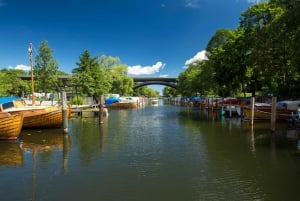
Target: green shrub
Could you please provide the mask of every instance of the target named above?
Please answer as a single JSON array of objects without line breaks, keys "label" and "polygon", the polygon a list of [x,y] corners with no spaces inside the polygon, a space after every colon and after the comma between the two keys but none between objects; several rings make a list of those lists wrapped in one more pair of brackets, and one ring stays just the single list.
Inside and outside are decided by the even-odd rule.
[{"label": "green shrub", "polygon": [[69,104],[74,105],[82,105],[83,103],[83,97],[77,96],[79,97],[76,96],[74,97],[73,97],[69,100]]}]

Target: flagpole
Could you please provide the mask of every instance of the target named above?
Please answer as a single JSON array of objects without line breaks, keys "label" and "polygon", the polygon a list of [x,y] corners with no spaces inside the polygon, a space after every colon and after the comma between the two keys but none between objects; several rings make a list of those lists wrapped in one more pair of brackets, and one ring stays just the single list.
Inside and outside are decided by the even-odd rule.
[{"label": "flagpole", "polygon": [[32,43],[30,43],[29,46],[28,50],[29,52],[30,60],[31,76],[31,80],[32,96],[32,105],[36,104],[35,103],[34,87],[34,79],[33,68],[32,53]]}]

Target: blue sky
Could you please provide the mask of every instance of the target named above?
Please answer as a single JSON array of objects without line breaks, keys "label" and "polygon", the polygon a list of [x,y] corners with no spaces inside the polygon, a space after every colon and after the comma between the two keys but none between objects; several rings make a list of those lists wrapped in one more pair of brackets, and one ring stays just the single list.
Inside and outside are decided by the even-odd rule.
[{"label": "blue sky", "polygon": [[122,63],[128,65],[130,76],[163,76],[176,77],[183,71],[186,63],[200,55],[217,29],[224,28],[233,29],[238,26],[240,14],[253,4],[259,2],[258,0],[56,0],[0,0],[0,69],[7,68],[25,68],[29,66],[28,49],[29,43],[33,43],[34,55],[43,40],[47,40],[49,46],[53,51],[53,55],[59,65],[60,70],[71,73],[84,50],[88,50],[92,56],[99,56],[103,55],[119,57]]}]

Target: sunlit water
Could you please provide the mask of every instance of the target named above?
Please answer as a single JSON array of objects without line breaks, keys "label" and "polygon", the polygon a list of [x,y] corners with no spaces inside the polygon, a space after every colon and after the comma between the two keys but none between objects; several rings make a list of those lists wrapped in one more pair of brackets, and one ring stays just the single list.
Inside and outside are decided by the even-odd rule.
[{"label": "sunlit water", "polygon": [[268,128],[268,124],[256,123],[253,130],[247,123],[241,123],[239,119],[232,119],[220,118],[219,114],[202,113],[195,109],[160,104],[159,106],[147,106],[143,109],[133,110],[110,110],[108,119],[104,119],[104,123],[100,126],[97,118],[72,118],[69,122],[69,134],[63,137],[61,129],[39,130],[23,130],[19,142],[0,142],[0,201],[24,201],[34,200],[43,201],[100,201],[182,201],[215,200],[299,200],[298,192],[300,181],[300,156],[297,149],[297,140],[295,134],[288,134],[288,138],[285,130],[279,130],[275,133],[271,133]]}]

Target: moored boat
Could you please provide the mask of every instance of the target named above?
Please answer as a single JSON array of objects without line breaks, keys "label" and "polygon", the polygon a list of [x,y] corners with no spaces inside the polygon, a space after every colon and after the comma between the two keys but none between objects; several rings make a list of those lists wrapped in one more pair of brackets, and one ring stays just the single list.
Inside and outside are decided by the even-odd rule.
[{"label": "moored boat", "polygon": [[109,108],[122,109],[137,108],[139,105],[139,98],[137,97],[123,97],[113,96],[115,97],[110,97],[106,99],[105,100],[105,107]]},{"label": "moored boat", "polygon": [[151,99],[151,104],[154,105],[158,105],[159,100],[157,99]]},{"label": "moored boat", "polygon": [[0,112],[0,139],[3,140],[13,140],[18,138],[20,134],[22,128],[23,122],[23,114],[19,112],[19,113],[12,114],[5,112]]},{"label": "moored boat", "polygon": [[[254,111],[254,120],[270,120],[271,118],[272,109],[271,105],[263,104],[255,104]],[[284,108],[280,107],[276,107],[276,120],[288,120],[293,116],[291,115],[295,115],[297,111],[295,110],[291,110]],[[251,115],[250,106],[244,106],[243,109],[243,115],[245,120],[249,120],[251,119]]]},{"label": "moored boat", "polygon": [[[61,127],[63,123],[62,107],[58,105],[52,106],[43,106],[31,105],[27,105],[24,100],[14,100],[9,102],[1,104],[0,105],[0,111],[3,112],[7,112],[11,114],[22,113],[24,118],[23,121],[23,128],[50,128]],[[68,106],[67,111],[69,117],[70,112],[70,108]]]},{"label": "moored boat", "polygon": [[111,104],[106,105],[107,108],[124,109],[133,108],[137,108],[138,106],[138,102],[116,102]]}]

